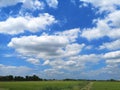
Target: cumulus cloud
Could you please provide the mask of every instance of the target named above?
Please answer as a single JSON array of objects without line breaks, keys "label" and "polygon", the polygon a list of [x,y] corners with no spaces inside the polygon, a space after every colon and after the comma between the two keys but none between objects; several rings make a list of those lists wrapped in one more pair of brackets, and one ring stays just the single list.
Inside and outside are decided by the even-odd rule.
[{"label": "cumulus cloud", "polygon": [[24,4],[22,6],[22,8],[27,9],[35,9],[33,10],[40,9],[44,9],[44,3],[38,0],[0,0],[0,6],[1,8],[4,7],[16,5],[16,4],[20,3]]},{"label": "cumulus cloud", "polygon": [[[11,42],[7,45],[10,47],[15,49],[16,51],[17,52],[23,56],[31,58],[35,58],[39,59],[41,58],[45,60],[47,60],[51,59],[67,57],[77,55],[81,52],[82,48],[86,45],[84,44],[79,44],[75,42],[76,39],[78,35],[79,31],[79,29],[72,29],[70,30],[61,32],[61,33],[59,32],[55,34],[51,35],[44,34],[40,36],[34,36],[36,35],[30,36],[24,36],[19,38],[15,37],[17,38],[12,38]],[[36,61],[33,60],[27,60],[32,63]]]},{"label": "cumulus cloud", "polygon": [[[83,72],[81,72],[81,75],[84,76],[84,77],[90,79],[88,78],[95,79],[111,79],[111,78],[115,79],[119,79],[120,77],[119,76],[120,72],[119,71],[120,57],[120,51],[111,51],[113,52],[108,52],[104,54],[98,55],[93,55],[94,57],[89,58],[91,56],[91,55],[86,56],[90,59],[89,60],[89,62],[91,58],[91,60],[94,59],[96,56],[96,60],[92,60],[95,61],[97,61],[97,62],[95,62],[92,63],[94,64],[90,66],[90,61],[89,64],[87,67],[88,69],[89,67],[89,70],[90,71],[85,71],[85,68]],[[101,65],[101,62],[104,63],[104,64],[105,65],[98,68],[93,69],[95,70],[91,69],[90,68],[93,67],[94,67],[95,63],[96,63],[97,67],[98,66]],[[86,57],[84,57],[85,59],[86,61]],[[98,62],[100,62],[98,63],[97,63]]]},{"label": "cumulus cloud", "polygon": [[[102,80],[105,79],[105,80],[113,78],[114,79],[118,80],[120,78],[119,73],[120,75],[119,67],[120,66],[112,63],[111,65],[107,65],[104,67],[100,68],[96,70],[86,71],[88,72],[82,72],[81,74],[87,78],[90,79],[88,78],[95,79],[101,80],[102,78]],[[114,73],[113,74],[113,72],[114,72]]]},{"label": "cumulus cloud", "polygon": [[[68,58],[68,60],[64,59],[66,60],[51,60],[53,61],[48,60],[44,62],[45,64],[43,65],[49,65],[53,68],[52,69],[48,69],[44,70],[47,71],[46,73],[48,72],[52,74],[50,75],[54,77],[56,76],[52,73],[48,71],[52,71],[57,73],[55,74],[60,75],[61,75],[60,73],[62,70],[66,70],[66,72],[62,72],[62,76],[64,78],[70,77],[73,78],[79,78],[83,77],[81,78],[92,79],[109,79],[113,78],[114,79],[118,79],[120,78],[119,75],[120,74],[119,70],[120,58],[119,51],[114,51],[116,52],[108,52],[104,54],[100,54],[96,55],[98,54],[81,55],[73,56]],[[105,65],[98,68],[92,69],[97,65],[101,65],[101,62],[105,64]],[[59,73],[58,73],[55,71],[59,71]],[[90,68],[89,69],[89,70],[86,69]],[[74,73],[76,74],[71,74]]]},{"label": "cumulus cloud", "polygon": [[40,10],[44,9],[44,3],[38,0],[24,0],[22,8],[25,9],[32,9],[30,10],[34,9],[32,10],[38,10],[36,9]]},{"label": "cumulus cloud", "polygon": [[53,8],[57,8],[58,4],[58,0],[46,0],[47,3],[49,7]]},{"label": "cumulus cloud", "polygon": [[87,38],[89,40],[98,39],[103,37],[106,36],[112,39],[116,39],[120,38],[120,32],[119,34],[120,31],[119,22],[120,24],[119,20],[120,16],[119,15],[120,11],[118,10],[114,12],[112,12],[109,14],[103,19],[101,19],[93,20],[96,25],[95,27],[91,28],[84,29],[81,35],[83,37]]},{"label": "cumulus cloud", "polygon": [[49,13],[43,13],[45,14],[41,14],[37,17],[29,17],[31,16],[22,17],[20,16],[15,18],[11,17],[10,17],[5,21],[1,21],[0,24],[1,29],[0,27],[0,33],[6,34],[10,34],[12,35],[16,34],[23,33],[27,30],[31,32],[37,32],[41,30],[45,30],[47,26],[49,26],[53,24],[54,23],[56,23],[56,21],[54,17],[54,16],[47,14]]},{"label": "cumulus cloud", "polygon": [[79,28],[73,28],[75,29],[66,30],[63,32],[59,32],[55,33],[56,35],[63,36],[69,39],[70,42],[75,42],[77,37],[78,37],[79,33],[81,32]]},{"label": "cumulus cloud", "polygon": [[17,38],[13,38],[9,44],[7,45],[10,47],[12,47],[16,49],[16,51],[24,55],[32,55],[30,56],[34,55],[32,56],[42,57],[57,56],[58,56],[62,54],[62,50],[61,49],[65,47],[67,45],[68,41],[66,38],[58,36],[39,36],[41,37],[33,36],[23,36],[25,37]]},{"label": "cumulus cloud", "polygon": [[104,43],[98,48],[101,49],[105,49],[112,50],[116,50],[120,48],[120,40],[119,39],[111,42],[109,42]]},{"label": "cumulus cloud", "polygon": [[28,58],[27,61],[27,62],[31,63],[35,65],[39,65],[40,63],[39,59],[32,58]]},{"label": "cumulus cloud", "polygon": [[99,8],[100,12],[107,11],[111,11],[109,12],[116,10],[116,7],[120,5],[120,0],[108,0],[110,1],[106,0],[80,0],[80,1],[92,4],[94,6],[97,8]]},{"label": "cumulus cloud", "polygon": [[24,76],[29,74],[32,70],[31,68],[24,66],[9,66],[1,64],[0,65],[0,75],[20,75]]},{"label": "cumulus cloud", "polygon": [[23,3],[25,1],[23,0],[0,0],[0,7],[3,7],[15,5],[18,3]]},{"label": "cumulus cloud", "polygon": [[[108,24],[107,25],[107,20],[103,19],[104,20],[99,20],[99,19],[94,23],[96,23],[96,27],[85,29],[83,31],[81,35],[83,37],[87,38],[89,40],[98,39],[102,37],[110,35],[108,33],[110,30],[110,28]],[[112,31],[111,30],[111,32],[112,32]]]},{"label": "cumulus cloud", "polygon": [[109,52],[104,55],[104,58],[109,59],[116,59],[120,58],[120,51],[111,51],[113,52]]},{"label": "cumulus cloud", "polygon": [[98,1],[94,0],[79,0],[82,1],[84,3],[88,3],[92,4],[95,8],[99,8],[99,9],[101,13],[104,11],[110,12],[106,14],[105,18],[93,20],[93,22],[95,25],[94,27],[90,28],[88,28],[84,29],[81,35],[83,37],[87,38],[89,40],[97,39],[101,38],[105,36],[109,37],[111,39],[119,39],[120,37],[120,32],[119,34],[120,30],[120,28],[119,24],[120,26],[120,22],[119,20],[120,18],[119,13],[120,15],[120,10],[116,8],[118,7],[116,6],[119,6],[120,5],[119,1],[120,2],[119,0],[108,0],[110,1],[105,0],[107,1],[103,0]]},{"label": "cumulus cloud", "polygon": [[68,71],[71,72],[77,71],[81,71],[88,67],[88,65],[86,68],[86,63],[90,63],[94,65],[94,64],[98,63],[101,59],[101,55],[89,54],[91,55],[82,55],[70,56],[62,60],[63,59],[59,59],[55,60],[57,59],[51,61],[49,60],[46,61],[42,64],[45,65],[49,65],[53,68],[59,70],[63,70],[63,69]]}]

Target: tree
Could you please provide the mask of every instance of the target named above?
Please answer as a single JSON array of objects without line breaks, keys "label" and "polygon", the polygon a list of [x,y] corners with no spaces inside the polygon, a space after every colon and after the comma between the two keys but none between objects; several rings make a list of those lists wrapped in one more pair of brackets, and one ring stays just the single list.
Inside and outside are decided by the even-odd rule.
[{"label": "tree", "polygon": [[24,81],[26,79],[23,77],[19,76],[15,76],[14,80],[17,81]]}]

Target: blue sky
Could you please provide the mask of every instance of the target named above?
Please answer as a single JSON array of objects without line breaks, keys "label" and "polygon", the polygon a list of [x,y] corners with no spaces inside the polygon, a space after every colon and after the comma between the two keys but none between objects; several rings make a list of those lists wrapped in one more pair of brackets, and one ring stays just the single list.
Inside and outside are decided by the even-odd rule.
[{"label": "blue sky", "polygon": [[95,0],[0,0],[0,75],[18,75],[23,76],[36,74],[42,78],[53,79],[53,78],[58,79],[71,78],[78,79],[120,79],[120,19],[120,10],[119,8],[120,4],[120,0],[99,0],[101,1]]}]

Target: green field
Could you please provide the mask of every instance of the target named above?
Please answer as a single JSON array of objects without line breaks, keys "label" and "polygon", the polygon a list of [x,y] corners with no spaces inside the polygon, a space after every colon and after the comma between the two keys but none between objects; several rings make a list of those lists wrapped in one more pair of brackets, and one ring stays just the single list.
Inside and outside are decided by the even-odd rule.
[{"label": "green field", "polygon": [[112,82],[106,81],[102,82],[104,81],[98,82],[99,81],[95,82],[94,82],[92,86],[91,90],[120,90],[120,82]]},{"label": "green field", "polygon": [[26,81],[24,82],[0,82],[0,90],[120,90],[120,82],[116,82],[102,81],[96,81],[92,82],[88,81],[90,82],[86,81],[30,81],[32,82],[28,81],[28,82]]},{"label": "green field", "polygon": [[33,82],[0,82],[0,90],[79,90],[87,85],[89,83],[86,81],[43,81],[37,82],[31,81]]}]

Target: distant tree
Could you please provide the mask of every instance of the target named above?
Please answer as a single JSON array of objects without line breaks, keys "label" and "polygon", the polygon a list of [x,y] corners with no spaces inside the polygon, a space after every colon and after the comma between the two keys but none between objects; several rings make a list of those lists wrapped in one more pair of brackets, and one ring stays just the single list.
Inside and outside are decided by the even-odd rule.
[{"label": "distant tree", "polygon": [[8,76],[7,77],[8,81],[13,81],[14,79],[15,78],[11,75],[10,75]]},{"label": "distant tree", "polygon": [[39,79],[39,77],[35,75],[32,76],[32,77],[34,81],[38,81]]},{"label": "distant tree", "polygon": [[10,76],[0,76],[0,81],[13,81],[14,79],[12,75],[8,75]]},{"label": "distant tree", "polygon": [[115,81],[117,80],[111,79],[109,80],[111,81]]},{"label": "distant tree", "polygon": [[76,81],[76,79],[71,79],[67,78],[62,81]]},{"label": "distant tree", "polygon": [[24,81],[26,79],[24,77],[20,76],[15,76],[14,80],[17,81]]},{"label": "distant tree", "polygon": [[26,76],[25,78],[21,76],[16,76],[14,77],[11,75],[7,76],[0,76],[0,81],[42,81],[43,79],[38,77],[38,76],[35,75],[31,76]]}]

